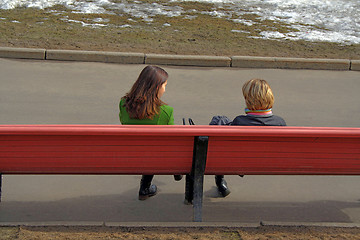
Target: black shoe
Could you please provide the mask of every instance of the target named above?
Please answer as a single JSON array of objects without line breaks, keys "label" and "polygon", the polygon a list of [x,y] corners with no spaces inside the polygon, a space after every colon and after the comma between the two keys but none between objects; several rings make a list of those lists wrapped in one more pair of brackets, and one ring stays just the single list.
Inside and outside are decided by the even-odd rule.
[{"label": "black shoe", "polygon": [[193,202],[188,200],[188,199],[185,198],[184,200],[184,204],[187,205],[192,205],[193,203]]},{"label": "black shoe", "polygon": [[227,184],[225,180],[224,181],[219,187],[218,185],[218,189],[219,193],[223,196],[221,197],[224,197],[228,196],[231,192],[227,187],[226,184]]},{"label": "black shoe", "polygon": [[228,195],[232,192],[228,189],[226,180],[225,180],[223,175],[218,175],[214,177],[216,178],[215,179],[217,187],[219,192],[222,196],[223,197],[229,196]]},{"label": "black shoe", "polygon": [[138,199],[141,200],[145,200],[157,194],[157,186],[153,184],[154,185],[150,185],[150,187],[142,189],[141,187],[139,191],[139,195]]},{"label": "black shoe", "polygon": [[174,180],[176,181],[180,181],[183,177],[183,175],[174,175]]}]

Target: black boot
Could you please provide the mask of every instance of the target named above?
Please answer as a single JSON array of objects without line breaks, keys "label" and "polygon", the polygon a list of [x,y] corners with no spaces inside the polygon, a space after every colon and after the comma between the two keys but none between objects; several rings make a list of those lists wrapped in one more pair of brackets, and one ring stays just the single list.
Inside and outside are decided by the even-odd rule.
[{"label": "black boot", "polygon": [[183,175],[174,175],[174,180],[176,181],[180,181],[183,177]]},{"label": "black boot", "polygon": [[189,205],[191,205],[193,201],[193,193],[194,191],[193,186],[194,182],[192,178],[188,173],[186,176],[185,193],[185,195],[184,204]]},{"label": "black boot", "polygon": [[222,196],[223,197],[225,197],[230,194],[230,191],[227,186],[227,183],[224,178],[224,175],[216,175],[215,177],[215,181],[218,188],[218,190]]},{"label": "black boot", "polygon": [[152,186],[151,182],[152,180],[154,175],[143,175],[140,184],[139,196],[138,199],[141,200],[145,200],[148,198],[157,194],[157,189],[156,185],[153,184]]}]

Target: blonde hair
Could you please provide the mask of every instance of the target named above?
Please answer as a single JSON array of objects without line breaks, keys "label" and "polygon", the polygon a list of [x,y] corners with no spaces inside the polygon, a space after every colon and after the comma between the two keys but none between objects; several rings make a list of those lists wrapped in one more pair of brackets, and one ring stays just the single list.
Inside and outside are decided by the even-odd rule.
[{"label": "blonde hair", "polygon": [[261,79],[252,79],[245,82],[245,83],[242,88],[243,95],[245,99],[246,105],[249,110],[264,110],[272,108],[274,103],[274,97],[271,89],[269,85],[265,80]]}]

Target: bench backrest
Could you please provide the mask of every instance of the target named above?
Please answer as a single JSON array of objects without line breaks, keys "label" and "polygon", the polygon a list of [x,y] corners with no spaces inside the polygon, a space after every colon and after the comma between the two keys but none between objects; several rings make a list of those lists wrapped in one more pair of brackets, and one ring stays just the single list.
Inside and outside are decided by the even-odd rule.
[{"label": "bench backrest", "polygon": [[124,126],[118,125],[114,126],[68,125],[59,126],[43,125],[27,126],[0,126],[0,173],[9,174],[124,174],[183,174],[191,172],[193,151],[193,136],[180,136],[176,128],[169,131],[169,127],[145,126]]},{"label": "bench backrest", "polygon": [[226,126],[168,126],[92,125],[1,125],[0,130],[0,173],[9,174],[49,174],[53,173],[64,174],[185,174],[191,172],[195,136],[209,136],[205,174],[323,174],[356,175],[360,174],[360,128],[324,128],[302,127],[248,127]]},{"label": "bench backrest", "polygon": [[209,137],[208,155],[205,174],[212,174],[271,175],[279,174],[284,175],[299,175],[303,174],[316,175],[360,175],[360,129],[356,128],[321,128],[299,127],[254,127],[246,128],[242,127],[238,128],[231,127],[233,131],[231,137],[225,132],[219,131],[217,135]]}]

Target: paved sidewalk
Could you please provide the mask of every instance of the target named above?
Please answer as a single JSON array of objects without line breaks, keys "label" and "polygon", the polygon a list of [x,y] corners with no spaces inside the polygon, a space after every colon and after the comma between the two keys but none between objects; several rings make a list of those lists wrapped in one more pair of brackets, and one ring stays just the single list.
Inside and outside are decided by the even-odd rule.
[{"label": "paved sidewalk", "polygon": [[[221,68],[177,67],[164,66],[170,76],[164,101],[175,108],[175,124],[181,124],[182,117],[192,117],[196,124],[207,125],[213,115],[226,115],[231,118],[243,113],[244,105],[240,87],[248,79],[258,77],[268,80],[273,89],[276,100],[273,112],[281,116],[292,126],[313,126],[360,127],[360,96],[357,91],[360,87],[360,71],[333,71],[297,70]],[[143,202],[136,200],[140,176],[38,176],[4,175],[3,180],[3,194],[0,206],[0,222],[93,222],[97,223],[170,222],[191,222],[192,208],[183,204],[184,181],[175,182],[171,176],[155,176],[154,183],[158,185],[160,192],[155,197]],[[125,65],[97,63],[44,61],[0,59],[1,84],[0,93],[0,124],[118,124],[118,101],[130,88],[144,65]],[[359,177],[311,176],[246,176],[242,178],[235,176],[226,176],[232,192],[226,199],[218,198],[213,176],[206,176],[205,181],[204,212],[203,221],[208,222],[227,222],[260,224],[260,222],[301,223],[360,223],[360,190],[358,186]]]}]

